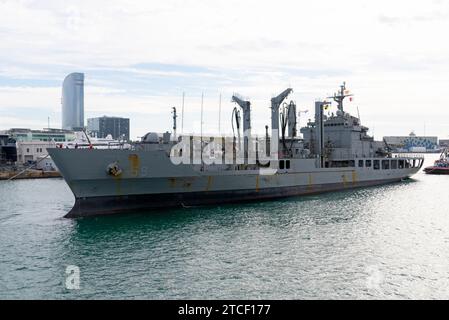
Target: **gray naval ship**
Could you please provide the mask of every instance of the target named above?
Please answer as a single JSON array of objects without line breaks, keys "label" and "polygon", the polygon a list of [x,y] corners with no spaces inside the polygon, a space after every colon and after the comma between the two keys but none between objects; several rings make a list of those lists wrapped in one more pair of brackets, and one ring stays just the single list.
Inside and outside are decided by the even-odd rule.
[{"label": "gray naval ship", "polygon": [[[115,149],[99,149],[91,148],[65,149],[53,148],[48,150],[75,197],[75,205],[65,217],[77,217],[124,212],[133,212],[158,208],[183,207],[263,200],[342,190],[359,187],[372,186],[400,181],[416,173],[423,164],[423,157],[392,155],[386,141],[376,141],[368,133],[368,128],[362,125],[359,118],[351,115],[344,110],[343,102],[349,95],[344,83],[337,92],[326,100],[315,102],[315,118],[300,129],[301,137],[297,133],[298,114],[295,102],[285,102],[292,90],[288,89],[271,99],[271,135],[267,125],[264,137],[251,135],[251,103],[236,95],[231,100],[237,104],[232,113],[233,136],[206,136],[184,135],[176,136],[176,109],[173,110],[173,131],[162,135],[152,132],[147,134],[129,148]],[[336,109],[331,108],[331,101],[336,102]]]}]

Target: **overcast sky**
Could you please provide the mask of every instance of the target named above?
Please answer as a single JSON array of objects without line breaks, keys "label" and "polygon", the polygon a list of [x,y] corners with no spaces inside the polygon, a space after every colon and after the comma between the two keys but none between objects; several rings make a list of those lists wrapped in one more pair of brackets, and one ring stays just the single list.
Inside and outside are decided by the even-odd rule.
[{"label": "overcast sky", "polygon": [[85,117],[107,115],[122,116],[131,118],[131,135],[134,139],[148,131],[165,131],[171,128],[171,106],[181,108],[182,92],[186,92],[184,132],[199,131],[201,95],[204,91],[204,111],[205,131],[217,131],[219,94],[222,93],[222,127],[229,131],[233,104],[229,101],[234,91],[252,100],[254,130],[264,132],[264,124],[270,124],[269,99],[289,86],[295,90],[290,99],[295,100],[301,110],[311,110],[301,121],[302,126],[313,114],[313,101],[332,94],[343,80],[355,96],[353,102],[347,104],[346,110],[356,115],[358,106],[362,121],[379,140],[384,135],[407,135],[412,129],[418,134],[437,135],[441,138],[449,138],[449,109],[446,102],[449,91],[449,1],[439,0],[414,1],[398,0],[283,1],[205,0],[181,1],[80,0],[72,1],[50,0],[0,0],[0,130],[12,127],[46,128],[48,116],[52,127],[61,127],[61,87],[64,77],[71,72],[85,72]]}]

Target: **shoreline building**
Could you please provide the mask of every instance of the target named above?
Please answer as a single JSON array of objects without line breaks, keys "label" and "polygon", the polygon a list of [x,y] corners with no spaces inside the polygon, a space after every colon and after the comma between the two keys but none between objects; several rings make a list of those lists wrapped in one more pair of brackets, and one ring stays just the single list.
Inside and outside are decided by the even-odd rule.
[{"label": "shoreline building", "polygon": [[441,139],[440,138],[439,143],[440,148],[449,148],[449,139]]},{"label": "shoreline building", "polygon": [[85,131],[76,131],[48,128],[41,130],[35,130],[23,128],[11,128],[11,129],[0,132],[0,164],[7,163],[23,165],[31,165],[35,164],[35,169],[41,169],[45,171],[53,171],[58,170],[52,159],[48,155],[47,148],[63,147],[64,148],[76,148],[77,145],[85,148],[91,145],[99,149],[123,147],[120,142],[109,137],[102,139],[91,137],[87,137]]},{"label": "shoreline building", "polygon": [[22,164],[36,161],[43,157],[47,156],[48,153],[46,148],[51,147],[55,147],[57,143],[61,143],[74,140],[75,136],[74,131],[48,128],[41,130],[34,130],[22,128],[13,128],[5,132],[8,136],[16,142],[16,151],[17,149],[16,158],[18,163]]},{"label": "shoreline building", "polygon": [[387,136],[383,137],[384,141],[392,148],[394,152],[434,152],[438,151],[438,136],[417,136],[413,131],[407,136]]},{"label": "shoreline building", "polygon": [[117,117],[103,116],[104,117],[90,118],[86,121],[88,122],[87,129],[90,135],[90,136],[98,138],[105,138],[109,135],[111,135],[113,139],[120,140],[124,140],[129,141],[130,133],[130,119],[128,118]]},{"label": "shoreline building", "polygon": [[62,102],[62,129],[67,130],[84,130],[84,73],[71,73],[65,78],[63,82],[62,95],[61,104]]},{"label": "shoreline building", "polygon": [[6,133],[0,133],[0,165],[3,164],[13,163],[17,161],[17,154],[16,141]]}]

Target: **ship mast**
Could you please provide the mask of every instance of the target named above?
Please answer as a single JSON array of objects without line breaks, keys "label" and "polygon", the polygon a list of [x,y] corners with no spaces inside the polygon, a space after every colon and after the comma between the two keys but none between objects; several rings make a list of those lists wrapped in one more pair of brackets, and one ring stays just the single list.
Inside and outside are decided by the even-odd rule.
[{"label": "ship mast", "polygon": [[323,110],[328,107],[330,103],[326,101],[316,101],[315,104],[315,124],[316,130],[317,148],[319,160],[319,167],[322,168],[324,167],[324,121]]},{"label": "ship mast", "polygon": [[329,99],[333,99],[336,103],[337,101],[337,106],[338,110],[344,112],[343,107],[343,100],[347,97],[353,96],[353,94],[346,94],[347,92],[346,88],[346,84],[344,81],[343,83],[340,87],[340,91],[338,93],[334,93],[334,96],[328,97]]},{"label": "ship mast", "polygon": [[176,118],[178,117],[176,111],[176,107],[171,108],[173,109],[173,137],[174,135],[173,140],[176,141],[177,139],[176,131],[177,129],[177,125]]},{"label": "ship mast", "polygon": [[183,92],[182,97],[182,105],[181,122],[181,134],[183,134],[184,120],[184,112],[185,96],[185,92]]}]

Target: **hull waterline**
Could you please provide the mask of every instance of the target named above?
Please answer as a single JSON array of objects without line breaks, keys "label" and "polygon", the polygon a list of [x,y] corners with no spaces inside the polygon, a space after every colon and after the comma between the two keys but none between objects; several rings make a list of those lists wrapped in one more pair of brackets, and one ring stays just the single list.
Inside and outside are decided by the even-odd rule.
[{"label": "hull waterline", "polygon": [[364,187],[376,186],[403,181],[404,178],[395,178],[393,179],[358,182],[346,184],[338,183],[322,185],[289,187],[281,188],[269,188],[265,190],[211,191],[180,193],[150,194],[144,195],[108,196],[85,198],[77,198],[73,207],[69,213],[64,217],[68,218],[75,218],[91,216],[109,215],[118,213],[149,212],[156,210],[175,208],[186,208],[198,206],[208,206],[225,204],[266,201],[278,199],[330,192],[334,192]]},{"label": "hull waterline", "polygon": [[439,167],[427,167],[423,170],[426,174],[443,175],[449,175],[449,168]]}]

